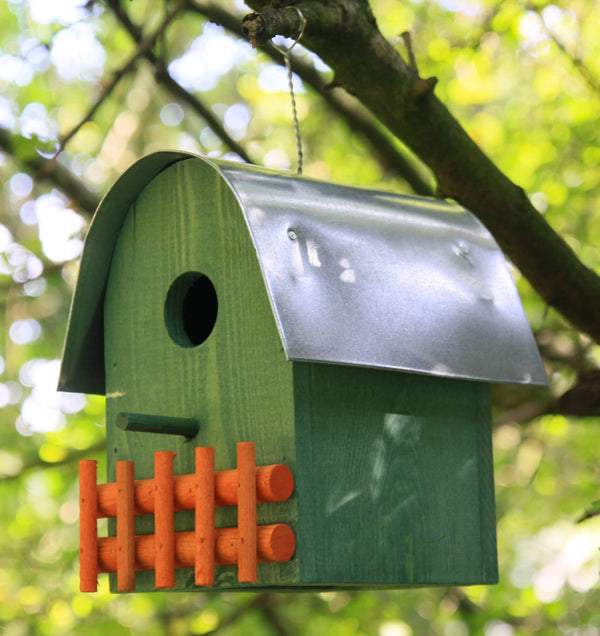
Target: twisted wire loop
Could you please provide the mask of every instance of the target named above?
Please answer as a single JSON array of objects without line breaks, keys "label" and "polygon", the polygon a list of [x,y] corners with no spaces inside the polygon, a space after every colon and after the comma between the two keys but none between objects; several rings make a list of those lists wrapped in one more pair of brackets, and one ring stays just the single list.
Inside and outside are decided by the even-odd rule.
[{"label": "twisted wire loop", "polygon": [[303,157],[303,153],[295,95],[293,87],[293,77],[290,54],[295,45],[300,41],[304,32],[306,24],[306,20],[298,7],[290,6],[288,9],[296,10],[301,20],[301,27],[298,35],[295,39],[291,46],[287,49],[278,46],[271,41],[272,46],[283,55],[284,63],[287,70],[289,91],[291,99],[292,111],[296,140],[298,159],[297,175],[302,175]]}]

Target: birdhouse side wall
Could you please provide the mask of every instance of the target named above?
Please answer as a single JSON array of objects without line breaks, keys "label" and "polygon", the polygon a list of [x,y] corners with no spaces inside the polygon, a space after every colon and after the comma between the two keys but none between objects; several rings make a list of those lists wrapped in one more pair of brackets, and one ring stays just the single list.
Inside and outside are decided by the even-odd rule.
[{"label": "birdhouse side wall", "polygon": [[378,370],[309,363],[294,363],[296,411],[297,485],[299,503],[298,544],[301,582],[306,585],[365,586],[465,585],[497,582],[496,538],[489,386],[483,383],[443,379]]},{"label": "birdhouse side wall", "polygon": [[[107,415],[108,481],[114,481],[116,460],[135,460],[135,479],[153,477],[153,451],[170,449],[176,453],[175,474],[194,473],[194,447],[215,446],[216,470],[236,468],[236,442],[245,441],[256,442],[257,464],[285,463],[295,472],[295,451],[292,378],[292,368],[285,358],[254,249],[236,198],[211,165],[191,158],[167,168],[149,183],[131,207],[119,235],[107,285],[104,314]],[[123,431],[115,425],[119,413],[135,413],[195,419],[200,427],[194,439],[169,434]],[[187,287],[173,288],[174,282],[189,273],[200,274],[209,279],[216,293],[217,307],[215,325],[202,343],[184,346],[173,339],[173,334],[185,343],[186,328],[193,333],[199,323],[208,331],[206,312],[215,311],[201,284],[198,298],[184,307]],[[297,516],[295,499],[286,502],[258,505],[258,524],[280,522],[295,527]],[[264,586],[297,579],[297,560],[284,564],[259,564],[259,580]],[[214,589],[238,587],[236,566],[217,567]],[[219,508],[215,522],[218,527],[237,526],[236,508]],[[154,587],[154,572],[137,573],[136,591],[151,591]],[[178,573],[175,590],[193,589],[193,569]],[[176,512],[176,530],[193,530],[193,513]],[[153,533],[153,515],[137,516],[137,533]],[[169,320],[177,322],[180,310],[188,314],[188,321],[168,326]]]}]

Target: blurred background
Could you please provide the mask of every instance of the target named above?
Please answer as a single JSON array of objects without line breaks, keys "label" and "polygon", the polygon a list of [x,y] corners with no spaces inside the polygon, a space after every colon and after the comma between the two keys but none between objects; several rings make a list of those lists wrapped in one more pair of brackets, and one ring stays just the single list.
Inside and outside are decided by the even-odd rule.
[{"label": "blurred background", "polygon": [[[109,595],[107,577],[101,576],[98,594],[78,593],[78,517],[77,460],[98,457],[102,482],[104,473],[104,404],[101,398],[55,392],[63,338],[86,227],[99,200],[116,178],[141,155],[166,148],[247,161],[282,170],[296,170],[297,156],[286,72],[276,51],[253,49],[240,35],[240,18],[250,10],[240,1],[158,1],[8,0],[0,5],[0,314],[4,333],[0,361],[0,630],[5,636],[71,634],[157,634],[354,635],[405,636],[424,634],[506,636],[532,634],[600,635],[600,522],[593,512],[600,507],[599,402],[580,417],[556,415],[556,399],[600,362],[600,349],[543,304],[517,270],[511,268],[550,377],[550,388],[494,387],[494,440],[500,584],[488,587],[310,594],[195,594]],[[371,0],[381,31],[404,54],[400,33],[410,30],[421,74],[440,78],[435,91],[475,140],[511,179],[524,188],[535,206],[588,266],[600,273],[600,40],[600,4],[595,0]],[[435,184],[429,172],[345,93],[325,88],[333,74],[316,56],[298,46],[294,48],[294,84],[304,151],[304,173],[317,178],[408,193],[431,193]]]}]

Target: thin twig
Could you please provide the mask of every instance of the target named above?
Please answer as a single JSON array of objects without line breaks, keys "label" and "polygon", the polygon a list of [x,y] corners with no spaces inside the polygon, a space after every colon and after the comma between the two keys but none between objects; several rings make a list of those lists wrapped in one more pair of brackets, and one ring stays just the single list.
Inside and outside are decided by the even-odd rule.
[{"label": "thin twig", "polygon": [[416,59],[413,48],[412,43],[412,37],[410,31],[406,31],[401,34],[401,37],[405,45],[407,52],[409,60],[409,67],[414,74],[418,77],[418,69]]},{"label": "thin twig", "polygon": [[155,68],[156,79],[167,88],[172,93],[184,101],[205,120],[208,125],[215,135],[243,160],[248,163],[254,163],[249,155],[242,145],[232,139],[216,116],[198,99],[184,88],[175,80],[171,76],[163,62],[153,55],[151,61]]},{"label": "thin twig", "polygon": [[[485,610],[482,606],[471,600],[463,590],[456,587],[452,587],[447,590],[445,596],[456,604],[457,609],[463,616],[467,617],[475,615],[480,615],[484,614]],[[520,617],[512,615],[505,611],[502,616],[502,621],[514,626],[520,626],[527,620]]]},{"label": "thin twig", "polygon": [[600,93],[600,82],[596,79],[580,57],[572,54],[568,50],[566,46],[558,37],[544,22],[540,15],[545,32],[551,40],[557,47],[569,60],[573,66],[579,73],[590,89],[596,94]]},{"label": "thin twig", "polygon": [[56,157],[63,149],[66,145],[77,133],[85,123],[90,122],[97,111],[111,94],[122,78],[126,76],[134,67],[139,60],[145,56],[175,17],[183,8],[186,4],[188,0],[181,0],[178,4],[173,7],[167,14],[161,24],[154,33],[142,41],[137,49],[125,64],[114,73],[111,79],[104,87],[100,95],[96,101],[81,120],[66,134],[60,139],[58,148],[55,154]]},{"label": "thin twig", "polygon": [[[582,515],[576,519],[575,523],[578,524],[582,523],[587,520],[595,517],[600,515],[600,507],[597,506],[584,511]],[[600,503],[599,501],[595,503]]]},{"label": "thin twig", "polygon": [[[204,119],[210,128],[221,141],[248,163],[253,163],[246,150],[228,134],[224,127],[217,117],[193,95],[184,88],[175,80],[171,76],[164,61],[157,56],[152,50],[148,48],[143,55],[154,66],[157,80],[171,92],[185,102]],[[119,21],[135,41],[141,40],[142,31],[130,20],[128,15],[122,8],[117,0],[107,0],[107,4],[111,9]]]}]

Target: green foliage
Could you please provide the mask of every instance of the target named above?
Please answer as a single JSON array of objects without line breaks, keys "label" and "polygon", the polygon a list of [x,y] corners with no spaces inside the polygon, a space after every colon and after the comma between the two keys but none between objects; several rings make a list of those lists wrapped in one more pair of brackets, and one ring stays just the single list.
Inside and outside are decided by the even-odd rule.
[{"label": "green foliage", "polygon": [[[226,134],[242,145],[254,162],[282,169],[295,166],[295,143],[285,74],[270,57],[206,20],[197,3],[177,16],[158,39],[152,57],[141,56],[88,119],[86,114],[144,38],[156,30],[164,17],[163,2],[54,2],[9,0],[0,6],[0,175],[3,188],[0,206],[0,315],[5,334],[0,360],[0,625],[7,636],[70,634],[296,634],[404,636],[410,634],[485,634],[491,636],[564,633],[578,636],[600,634],[600,556],[598,418],[568,418],[554,413],[555,399],[571,386],[580,372],[599,366],[600,350],[544,306],[518,272],[514,272],[528,316],[539,340],[551,381],[550,390],[496,387],[494,421],[500,584],[492,587],[268,596],[169,594],[109,596],[107,578],[101,575],[99,594],[78,593],[77,459],[97,457],[104,475],[104,400],[56,394],[54,389],[78,255],[91,209],[76,208],[76,183],[98,197],[138,157],[155,149],[176,148],[225,157],[230,150],[188,95],[192,95],[223,124]],[[505,0],[371,0],[381,30],[404,55],[400,33],[410,29],[420,74],[438,76],[437,93],[490,157],[516,182],[589,267],[600,271],[600,140],[596,123],[600,99],[600,5],[594,0]],[[380,163],[367,139],[333,109],[305,80],[296,93],[308,176],[411,192],[401,175]],[[157,70],[156,59],[165,63],[185,90],[176,94]],[[234,0],[217,4],[237,17],[244,12]],[[118,17],[117,8],[128,14],[137,35]],[[306,52],[300,60],[314,70],[314,57]],[[82,123],[63,149],[61,139]],[[332,75],[316,63],[325,84]],[[60,148],[56,161],[44,161]]]}]

